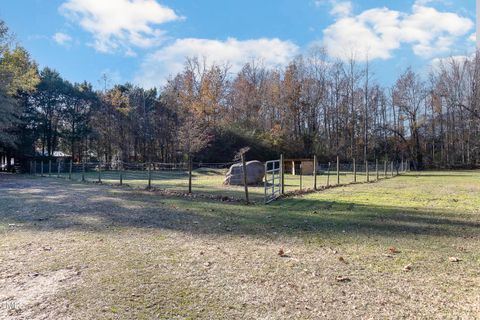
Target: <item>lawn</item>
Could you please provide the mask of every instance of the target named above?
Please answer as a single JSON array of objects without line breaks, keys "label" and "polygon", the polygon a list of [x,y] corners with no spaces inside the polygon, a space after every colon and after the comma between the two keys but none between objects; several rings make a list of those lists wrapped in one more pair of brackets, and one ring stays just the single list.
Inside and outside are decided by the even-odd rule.
[{"label": "lawn", "polygon": [[[198,169],[193,171],[192,179],[193,191],[201,194],[217,196],[227,196],[236,199],[244,199],[245,197],[243,186],[226,186],[222,183],[228,170],[224,169]],[[180,171],[152,171],[151,176],[151,187],[161,190],[167,190],[179,192],[186,192],[188,189],[188,172]],[[146,189],[148,185],[148,179],[149,173],[146,171],[122,171],[122,183],[132,188],[139,189]],[[314,186],[314,177],[311,175],[296,176],[289,174],[285,174],[285,191],[290,192],[302,189],[312,189]],[[99,176],[98,171],[85,172],[85,180],[91,182],[98,182],[100,176],[100,181],[104,184],[118,185],[120,182],[121,171],[102,171]],[[317,175],[317,188],[324,186],[337,184],[337,175],[335,170],[330,172],[322,172]],[[264,201],[264,185],[249,186],[249,194],[252,201],[260,203]],[[339,171],[340,184],[348,184],[354,182],[354,174],[349,171]],[[356,183],[367,182],[367,177],[365,172],[357,172]],[[75,181],[82,181],[82,172],[78,170],[73,172],[71,178]],[[379,171],[379,179],[392,177],[389,171],[385,177],[383,170]],[[376,172],[370,172],[369,177],[370,181],[376,180]],[[69,179],[69,174],[64,172],[58,176],[64,179]],[[50,176],[57,177],[57,175],[54,171]],[[49,177],[48,172],[44,176]]]},{"label": "lawn", "polygon": [[[476,171],[412,173],[374,183],[343,186],[300,197],[284,199],[265,206],[163,196],[158,193],[106,185],[78,183],[60,179],[25,176],[0,175],[0,310],[0,319],[239,319],[319,319],[409,319],[413,318],[476,319],[480,312],[480,172]],[[220,175],[212,175],[212,185],[216,185]]]}]

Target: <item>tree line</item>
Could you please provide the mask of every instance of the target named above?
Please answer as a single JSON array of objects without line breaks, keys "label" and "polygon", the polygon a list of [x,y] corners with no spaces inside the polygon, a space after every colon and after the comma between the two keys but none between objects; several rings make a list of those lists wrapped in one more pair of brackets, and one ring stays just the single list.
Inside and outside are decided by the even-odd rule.
[{"label": "tree line", "polygon": [[24,48],[14,44],[5,22],[0,22],[0,153],[21,159],[37,156],[52,157],[57,150],[70,155],[74,161],[91,160],[105,161],[166,162],[183,161],[186,154],[194,155],[198,162],[229,162],[242,147],[250,147],[248,157],[263,160],[271,159],[281,154],[291,158],[310,158],[314,153],[322,161],[329,161],[338,155],[343,161],[385,159],[395,160],[410,159],[416,168],[431,167],[474,166],[480,162],[479,55],[443,59],[433,65],[427,77],[408,68],[391,87],[382,87],[372,76],[370,63],[357,60],[353,56],[346,61],[330,60],[325,49],[315,48],[305,55],[296,57],[286,67],[266,68],[261,61],[249,61],[236,73],[227,65],[208,63],[208,58],[187,58],[182,72],[173,76],[159,89],[146,89],[128,83],[95,91],[89,82],[71,83],[50,67],[40,70]]}]

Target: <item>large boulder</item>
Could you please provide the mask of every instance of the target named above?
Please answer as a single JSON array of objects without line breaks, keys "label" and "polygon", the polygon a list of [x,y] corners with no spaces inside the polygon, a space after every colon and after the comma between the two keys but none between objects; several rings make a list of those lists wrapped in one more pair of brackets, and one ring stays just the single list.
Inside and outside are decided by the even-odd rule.
[{"label": "large boulder", "polygon": [[[247,185],[257,185],[262,183],[265,173],[265,169],[264,165],[259,161],[250,161],[246,163],[247,170]],[[227,173],[224,181],[224,185],[244,185],[243,178],[243,167],[241,162],[236,164],[232,165]]]}]

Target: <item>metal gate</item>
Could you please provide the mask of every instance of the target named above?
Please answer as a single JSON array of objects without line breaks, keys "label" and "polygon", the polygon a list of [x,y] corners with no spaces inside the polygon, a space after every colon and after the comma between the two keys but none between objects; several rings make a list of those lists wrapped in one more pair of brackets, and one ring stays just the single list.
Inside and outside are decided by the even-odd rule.
[{"label": "metal gate", "polygon": [[282,187],[282,183],[281,160],[274,160],[265,162],[264,194],[265,196],[264,200],[265,204],[267,204],[273,201],[278,198],[281,194]]}]

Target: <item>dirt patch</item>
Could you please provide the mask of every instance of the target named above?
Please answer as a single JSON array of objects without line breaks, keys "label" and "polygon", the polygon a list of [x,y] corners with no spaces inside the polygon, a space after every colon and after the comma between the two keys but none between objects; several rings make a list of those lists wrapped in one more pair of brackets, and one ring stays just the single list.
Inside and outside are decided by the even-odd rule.
[{"label": "dirt patch", "polygon": [[2,289],[0,292],[0,319],[49,319],[58,318],[68,307],[68,302],[62,297],[65,291],[73,289],[75,285],[79,282],[81,273],[72,268],[42,273],[37,272],[26,274],[13,273],[5,276],[0,279],[0,286]]}]

